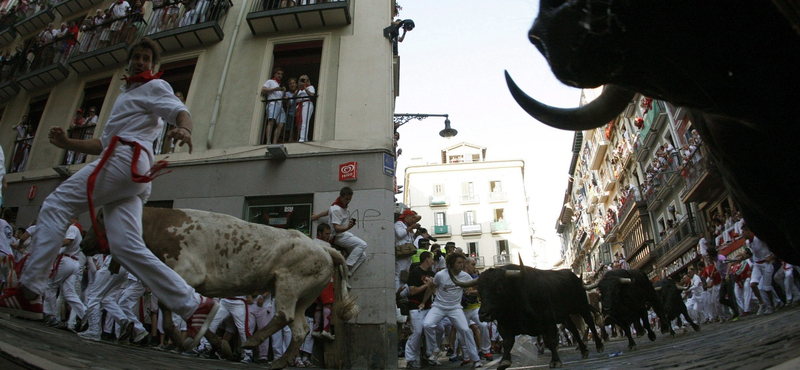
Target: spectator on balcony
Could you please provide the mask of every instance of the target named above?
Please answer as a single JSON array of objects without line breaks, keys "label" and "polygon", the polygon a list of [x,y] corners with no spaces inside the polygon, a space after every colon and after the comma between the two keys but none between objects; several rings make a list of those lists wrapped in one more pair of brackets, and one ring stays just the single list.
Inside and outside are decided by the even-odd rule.
[{"label": "spectator on balcony", "polygon": [[692,133],[692,139],[694,139],[695,145],[699,146],[702,142],[702,140],[697,130],[695,129],[693,129],[691,133]]},{"label": "spectator on balcony", "polygon": [[164,0],[167,5],[166,15],[163,23],[164,25],[162,30],[166,31],[171,29],[175,26],[175,22],[177,21],[180,14],[180,8],[181,2],[178,0]]},{"label": "spectator on balcony", "polygon": [[80,26],[80,32],[78,37],[79,41],[79,46],[78,50],[81,54],[89,51],[91,46],[94,41],[95,33],[94,21],[94,17],[89,13],[82,22]]},{"label": "spectator on balcony", "polygon": [[127,35],[126,40],[130,44],[136,36],[139,29],[146,25],[144,18],[144,2],[141,0],[135,0],[129,12],[129,17],[128,21],[130,26],[127,31]]},{"label": "spectator on balcony", "polygon": [[80,107],[76,112],[70,123],[70,129],[77,127],[83,126],[85,122],[85,118],[83,115],[84,111]]},{"label": "spectator on balcony", "polygon": [[114,16],[111,7],[103,11],[99,9],[97,10],[103,12],[102,16],[100,17],[95,16],[95,23],[96,27],[101,27],[99,42],[98,41],[97,49],[101,49],[109,45],[111,38],[112,32],[111,27],[114,22],[113,21]]},{"label": "spectator on balcony", "polygon": [[294,124],[297,110],[295,97],[298,91],[297,79],[293,78],[288,78],[288,87],[284,94],[285,104],[286,104],[285,109],[287,113],[287,117],[286,122],[290,123],[284,125],[283,142],[297,142],[296,134],[296,130],[294,130]]},{"label": "spectator on balcony", "polygon": [[167,7],[165,5],[165,0],[152,0],[152,12],[149,18],[150,21],[148,26],[149,28],[147,34],[148,35],[155,33],[161,32],[162,23],[162,19],[165,18],[165,15]]},{"label": "spectator on balcony", "polygon": [[111,33],[111,39],[113,39],[115,43],[123,41],[120,35],[124,29],[127,24],[126,17],[130,13],[131,7],[129,3],[125,0],[118,0],[109,7],[112,11],[114,21],[111,25],[110,29]]},{"label": "spectator on balcony", "polygon": [[96,125],[97,123],[98,117],[96,113],[97,110],[95,106],[90,106],[87,116],[86,115],[84,124],[88,126],[89,125]]},{"label": "spectator on balcony", "polygon": [[282,101],[286,89],[281,84],[281,79],[285,72],[278,66],[273,72],[273,77],[265,82],[261,90],[261,94],[266,96],[267,102],[266,106],[267,124],[265,135],[265,144],[272,144],[277,141],[278,136],[283,130],[283,126],[286,121],[286,114],[282,105]]},{"label": "spectator on balcony", "polygon": [[55,50],[53,46],[54,40],[58,34],[58,29],[54,29],[54,23],[49,23],[45,29],[39,33],[37,42],[44,47],[39,54],[39,56],[36,61],[36,67],[47,65],[51,63],[54,55]]},{"label": "spectator on balcony", "polygon": [[742,226],[743,227],[745,223],[745,221],[738,210],[735,215],[734,230],[736,234],[736,239],[738,239],[742,238],[743,234]]},{"label": "spectator on balcony", "polygon": [[308,141],[308,134],[311,124],[311,120],[314,110],[314,101],[311,100],[315,95],[315,89],[311,84],[309,77],[306,75],[302,75],[298,82],[298,91],[296,95],[297,101],[296,105],[297,109],[296,123],[297,129],[298,127],[299,142],[304,142]]},{"label": "spectator on balcony", "polygon": [[206,13],[207,13],[206,20],[219,20],[223,15],[227,13],[227,10],[234,6],[232,0],[209,0],[210,5]]}]

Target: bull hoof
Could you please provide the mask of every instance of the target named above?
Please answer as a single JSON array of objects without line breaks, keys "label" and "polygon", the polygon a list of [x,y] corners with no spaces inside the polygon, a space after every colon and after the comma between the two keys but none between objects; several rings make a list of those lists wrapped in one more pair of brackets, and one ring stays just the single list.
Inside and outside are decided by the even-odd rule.
[{"label": "bull hoof", "polygon": [[560,361],[552,361],[554,362],[550,362],[549,367],[552,368],[561,368],[562,366],[562,362]]},{"label": "bull hoof", "polygon": [[508,368],[512,365],[512,362],[509,360],[502,360],[498,365],[497,369],[500,370],[504,370]]},{"label": "bull hoof", "polygon": [[539,347],[537,351],[539,355],[543,355],[545,351],[544,347]]},{"label": "bull hoof", "polygon": [[695,324],[691,327],[693,327],[694,331],[699,332],[701,329],[701,327]]},{"label": "bull hoof", "polygon": [[285,357],[287,356],[283,356],[277,360],[273,361],[270,366],[270,369],[273,370],[282,369],[287,367],[288,363]]},{"label": "bull hoof", "polygon": [[648,335],[649,340],[651,341],[655,341],[656,339],[656,334],[653,332],[649,332]]},{"label": "bull hoof", "polygon": [[588,358],[589,354],[589,352],[587,349],[586,351],[582,351],[581,353],[581,357],[584,359]]},{"label": "bull hoof", "polygon": [[631,351],[635,351],[637,348],[637,346],[635,345],[629,345],[628,350]]},{"label": "bull hoof", "polygon": [[602,343],[597,345],[597,352],[600,353],[604,352],[604,345]]}]

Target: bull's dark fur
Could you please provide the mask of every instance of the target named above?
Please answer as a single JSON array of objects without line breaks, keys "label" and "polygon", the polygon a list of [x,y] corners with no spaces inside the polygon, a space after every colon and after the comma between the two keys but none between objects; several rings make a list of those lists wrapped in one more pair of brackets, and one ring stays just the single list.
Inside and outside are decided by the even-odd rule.
[{"label": "bull's dark fur", "polygon": [[479,315],[482,322],[497,320],[498,332],[504,339],[503,345],[504,349],[502,360],[498,367],[499,370],[507,369],[511,364],[511,352],[516,334],[525,334],[533,336],[542,335],[546,345],[552,353],[550,367],[561,367],[561,362],[557,352],[558,339],[557,324],[562,323],[572,332],[574,340],[578,341],[584,358],[588,356],[588,350],[582,341],[576,327],[570,318],[570,314],[580,315],[586,322],[593,334],[598,352],[602,352],[604,347],[596,331],[589,304],[581,280],[569,270],[550,271],[524,267],[520,276],[506,276],[506,270],[519,272],[520,266],[508,265],[501,268],[491,268],[481,274],[478,283],[478,291],[481,298],[481,304]]},{"label": "bull's dark fur", "polygon": [[[800,104],[794,104],[799,94],[792,87],[800,83],[800,35],[770,1],[745,0],[605,1],[557,1],[541,0],[539,14],[530,32],[530,39],[546,58],[557,78],[571,86],[585,88],[603,86],[625,89],[688,108],[688,116],[702,137],[711,162],[715,163],[731,196],[750,227],[779,258],[800,265],[800,198],[793,196],[800,175],[797,159],[800,150],[796,143],[800,128]],[[595,123],[595,127],[605,124],[606,120]]]},{"label": "bull's dark fur", "polygon": [[[674,281],[670,279],[663,279],[654,283],[654,288],[660,288],[657,292],[661,300],[664,311],[665,317],[671,324],[667,326],[671,336],[675,336],[674,330],[672,328],[671,321],[676,319],[680,320],[681,314],[685,320],[691,324],[692,328],[696,331],[700,331],[700,327],[692,320],[688,313],[686,306],[681,297],[681,293],[677,288]],[[662,325],[662,333],[664,333],[666,328]]]},{"label": "bull's dark fur", "polygon": [[[621,327],[629,341],[629,350],[634,350],[636,346],[631,334],[630,327],[633,323],[638,332],[642,327],[648,332],[648,338],[652,341],[656,340],[656,335],[650,326],[648,318],[648,308],[652,307],[663,325],[669,325],[664,316],[660,298],[657,294],[652,284],[645,274],[639,270],[627,270],[619,269],[609,271],[604,274],[599,286],[602,298],[602,309],[606,324],[615,324]],[[621,283],[620,278],[627,278],[633,281],[629,284]]]}]

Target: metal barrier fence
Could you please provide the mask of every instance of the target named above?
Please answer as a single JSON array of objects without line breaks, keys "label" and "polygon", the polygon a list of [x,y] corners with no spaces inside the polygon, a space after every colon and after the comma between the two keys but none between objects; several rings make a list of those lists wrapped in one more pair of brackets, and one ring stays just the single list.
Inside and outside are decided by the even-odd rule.
[{"label": "metal barrier fence", "polygon": [[315,107],[318,95],[313,96],[297,97],[286,97],[278,99],[261,99],[264,103],[264,116],[259,144],[266,144],[300,142],[312,141],[315,116]]},{"label": "metal barrier fence", "polygon": [[299,7],[323,3],[347,1],[345,0],[257,0],[251,5],[250,12],[256,12],[286,8]]},{"label": "metal barrier fence", "polygon": [[[68,137],[74,139],[86,140],[92,138],[97,124],[88,124],[83,126],[76,126],[68,129]],[[79,153],[72,151],[67,151],[62,164],[67,165],[85,163],[86,159],[86,153]]]}]

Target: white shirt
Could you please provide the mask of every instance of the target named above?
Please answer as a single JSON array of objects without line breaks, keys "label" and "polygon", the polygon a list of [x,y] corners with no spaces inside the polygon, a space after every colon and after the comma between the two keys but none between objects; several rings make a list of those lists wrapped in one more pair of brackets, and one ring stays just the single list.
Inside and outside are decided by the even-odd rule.
[{"label": "white shirt", "polygon": [[[270,100],[279,99],[283,98],[283,91],[279,90],[272,91],[268,93],[267,98]],[[274,89],[279,87],[280,85],[277,81],[273,79],[269,79],[264,83],[263,87],[269,89]]]},{"label": "white shirt", "polygon": [[7,255],[13,255],[13,251],[11,247],[11,243],[14,234],[13,229],[4,219],[0,219],[0,258],[4,257]]},{"label": "white shirt", "polygon": [[[433,281],[437,288],[436,296],[432,305],[443,309],[461,309],[461,300],[463,293],[463,288],[456,285],[451,279],[447,270],[445,269],[436,273]],[[472,279],[468,273],[461,271],[456,277],[461,281],[468,281]]]},{"label": "white shirt", "polygon": [[689,289],[694,297],[698,297],[698,299],[703,292],[702,280],[699,275],[695,274],[691,279],[691,283]]},{"label": "white shirt", "polygon": [[408,225],[400,219],[399,221],[395,222],[394,226],[395,234],[395,246],[398,246],[414,242],[413,233],[408,232]]},{"label": "white shirt", "polygon": [[130,4],[126,1],[123,0],[121,4],[115,3],[111,6],[113,6],[112,11],[115,18],[119,18],[123,17],[127,14],[127,10],[131,8]]},{"label": "white shirt", "polygon": [[708,243],[705,237],[704,237],[699,240],[698,245],[700,250],[700,254],[703,256],[705,256],[707,255]]},{"label": "white shirt", "polygon": [[68,246],[64,247],[63,253],[68,255],[73,256],[77,255],[80,251],[80,244],[82,240],[82,237],[79,229],[73,224],[69,226],[69,227],[64,238],[67,239],[71,239],[72,241]]},{"label": "white shirt", "polygon": [[750,242],[750,248],[753,254],[753,260],[757,263],[766,259],[772,254],[768,248],[768,246],[756,236],[754,236],[753,241]]},{"label": "white shirt", "polygon": [[332,230],[335,234],[337,236],[344,234],[346,232],[336,232],[334,226],[335,225],[346,226],[349,224],[350,216],[350,212],[337,205],[332,205],[329,210],[329,222]]},{"label": "white shirt", "polygon": [[178,114],[182,111],[189,111],[186,107],[174,94],[172,87],[164,80],[156,79],[144,84],[136,83],[127,88],[124,84],[121,88],[122,93],[116,100],[100,139],[104,149],[108,146],[113,136],[119,136],[124,140],[138,142],[152,159],[152,144],[159,136],[163,127],[159,122],[158,118],[163,117],[165,121],[172,124],[176,123]]},{"label": "white shirt", "polygon": [[[311,95],[315,94],[315,90],[314,87],[309,85],[306,89],[298,90],[295,96],[298,100],[299,101],[309,101],[308,97]],[[301,99],[304,98],[306,99]]]}]

